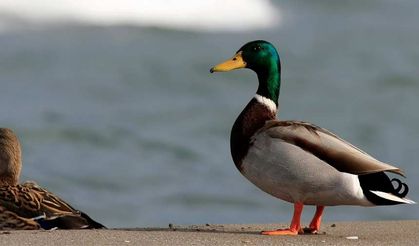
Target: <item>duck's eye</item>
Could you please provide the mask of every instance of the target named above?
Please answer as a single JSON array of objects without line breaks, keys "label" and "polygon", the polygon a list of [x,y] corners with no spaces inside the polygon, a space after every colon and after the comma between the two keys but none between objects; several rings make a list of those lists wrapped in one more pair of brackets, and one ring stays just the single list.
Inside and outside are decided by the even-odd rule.
[{"label": "duck's eye", "polygon": [[260,51],[262,49],[261,46],[257,45],[259,46],[255,46],[254,49],[254,51]]}]

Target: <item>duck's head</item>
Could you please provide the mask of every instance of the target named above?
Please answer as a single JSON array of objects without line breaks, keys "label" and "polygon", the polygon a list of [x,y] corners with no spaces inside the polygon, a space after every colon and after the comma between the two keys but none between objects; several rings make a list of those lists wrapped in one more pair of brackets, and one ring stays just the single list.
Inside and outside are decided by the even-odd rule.
[{"label": "duck's head", "polygon": [[257,73],[262,72],[272,66],[280,66],[280,62],[278,53],[274,46],[270,43],[266,41],[262,40],[257,40],[248,43],[241,47],[232,58],[226,61],[211,68],[210,72],[224,72],[242,68],[249,68]]},{"label": "duck's head", "polygon": [[5,128],[0,128],[0,185],[15,185],[18,183],[22,165],[21,158],[21,147],[19,141],[17,137],[11,129]]},{"label": "duck's head", "polygon": [[262,40],[257,40],[248,43],[241,47],[232,58],[211,68],[209,72],[224,72],[242,68],[248,68],[256,72],[259,80],[259,87],[257,92],[259,95],[267,97],[277,103],[279,93],[281,68],[279,55],[275,47],[269,42]]}]

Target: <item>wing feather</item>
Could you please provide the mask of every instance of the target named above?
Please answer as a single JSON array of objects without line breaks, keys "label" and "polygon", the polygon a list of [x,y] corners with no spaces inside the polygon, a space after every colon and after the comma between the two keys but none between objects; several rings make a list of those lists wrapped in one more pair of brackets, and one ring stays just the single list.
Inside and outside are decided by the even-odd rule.
[{"label": "wing feather", "polygon": [[310,123],[298,121],[283,121],[273,120],[267,122],[264,127],[259,130],[259,132],[263,131],[273,138],[277,138],[289,143],[297,146],[319,158],[340,171],[358,175],[362,175],[367,174],[385,171],[392,172],[404,176],[403,172],[398,168],[386,163],[379,161],[353,145],[327,130]]}]

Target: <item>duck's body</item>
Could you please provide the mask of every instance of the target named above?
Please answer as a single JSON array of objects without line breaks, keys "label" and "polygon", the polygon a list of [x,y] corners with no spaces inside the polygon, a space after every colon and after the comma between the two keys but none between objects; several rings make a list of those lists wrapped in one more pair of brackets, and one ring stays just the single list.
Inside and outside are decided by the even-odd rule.
[{"label": "duck's body", "polygon": [[[397,179],[390,180],[384,172],[391,172],[403,175],[399,168],[379,161],[327,130],[306,122],[296,121],[282,121],[276,120],[280,83],[280,74],[281,68],[278,54],[275,48],[269,43],[265,41],[253,41],[243,46],[232,59],[215,67],[211,71],[227,71],[239,68],[250,68],[258,74],[259,84],[256,96],[252,99],[238,117],[233,126],[230,140],[231,152],[235,165],[245,177],[262,190],[276,197],[294,204],[295,210],[290,229],[263,232],[270,235],[295,235],[301,230],[300,223],[300,216],[304,205],[317,205],[316,213],[310,225],[311,231],[315,232],[319,230],[321,218],[324,206],[347,205],[373,206],[378,205],[390,205],[408,203],[415,203],[405,197],[408,191],[408,186]],[[397,182],[397,187],[393,186],[392,182]]]},{"label": "duck's body", "polygon": [[[357,175],[341,172],[297,146],[277,138],[272,137],[269,131],[263,131],[252,137],[252,145],[242,163],[242,174],[254,184],[264,191],[280,199],[293,203],[300,202],[306,205],[320,205],[324,206],[341,205],[372,205],[365,197],[362,191]],[[274,128],[269,130],[273,131],[278,130]]]},{"label": "duck's body", "polygon": [[[5,185],[0,187],[0,203],[4,210],[14,214],[19,217],[17,221],[21,221],[20,225],[15,225],[15,229],[98,229],[105,228],[103,225],[93,220],[87,215],[80,211],[75,209],[70,205],[54,194],[32,182],[26,182],[22,184],[12,185]],[[2,228],[0,224],[0,229],[8,229],[6,228]],[[34,223],[37,226],[33,227]]]},{"label": "duck's body", "polygon": [[18,180],[21,168],[21,151],[18,139],[10,129],[0,128],[0,226],[0,230],[15,230],[20,229],[24,230],[33,229],[98,229],[105,227],[92,219],[84,213],[74,208],[54,194],[32,182],[26,182],[22,184],[18,184]]}]

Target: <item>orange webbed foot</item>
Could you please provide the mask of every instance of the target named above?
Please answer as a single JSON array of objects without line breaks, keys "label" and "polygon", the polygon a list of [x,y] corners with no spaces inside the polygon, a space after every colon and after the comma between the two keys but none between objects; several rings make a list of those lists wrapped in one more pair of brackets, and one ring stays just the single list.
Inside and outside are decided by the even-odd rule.
[{"label": "orange webbed foot", "polygon": [[278,235],[297,235],[301,232],[300,219],[303,208],[303,204],[298,202],[294,204],[294,212],[290,227],[291,228],[285,229],[281,229],[270,231],[262,231],[261,234],[264,235],[273,235],[271,236]]},{"label": "orange webbed foot", "polygon": [[287,228],[289,229],[281,229],[270,231],[262,231],[261,234],[264,235],[269,235],[273,236],[282,235],[298,235],[300,231],[300,230],[293,229]]},{"label": "orange webbed foot", "polygon": [[324,206],[318,206],[317,205],[315,214],[308,228],[303,228],[304,234],[318,234],[320,230],[321,221],[323,212],[324,210]]}]

